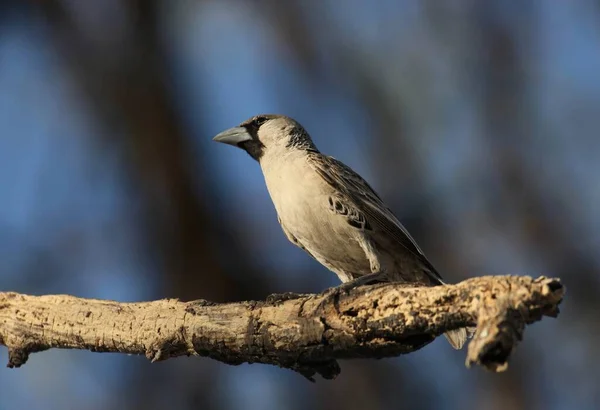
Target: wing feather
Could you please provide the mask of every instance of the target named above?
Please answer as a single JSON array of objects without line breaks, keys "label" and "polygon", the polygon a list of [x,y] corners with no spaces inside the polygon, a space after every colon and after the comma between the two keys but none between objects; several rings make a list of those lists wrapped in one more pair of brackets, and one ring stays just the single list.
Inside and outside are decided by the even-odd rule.
[{"label": "wing feather", "polygon": [[356,209],[354,212],[363,214],[368,226],[372,226],[385,233],[411,253],[418,257],[437,279],[441,281],[441,276],[427,259],[423,252],[414,239],[406,229],[367,182],[349,167],[332,157],[315,152],[309,156],[309,163],[322,178],[340,194],[352,203]]}]

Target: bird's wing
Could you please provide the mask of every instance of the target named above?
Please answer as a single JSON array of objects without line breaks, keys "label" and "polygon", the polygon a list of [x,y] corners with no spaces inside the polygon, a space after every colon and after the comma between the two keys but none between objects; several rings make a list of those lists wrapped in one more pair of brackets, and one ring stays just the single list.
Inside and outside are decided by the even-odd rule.
[{"label": "bird's wing", "polygon": [[415,240],[377,194],[363,178],[346,165],[332,157],[323,155],[319,153],[315,153],[309,156],[308,162],[321,177],[341,195],[349,200],[356,207],[349,214],[356,214],[355,219],[366,221],[361,227],[349,220],[350,224],[358,228],[367,229],[371,226],[386,234],[422,261],[436,278],[442,281],[441,276],[427,259]]}]

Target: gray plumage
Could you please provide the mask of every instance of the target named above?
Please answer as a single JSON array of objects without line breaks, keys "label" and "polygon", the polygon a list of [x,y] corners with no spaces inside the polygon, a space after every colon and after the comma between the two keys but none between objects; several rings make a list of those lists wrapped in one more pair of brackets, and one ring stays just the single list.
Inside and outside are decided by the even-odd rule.
[{"label": "gray plumage", "polygon": [[[267,187],[278,214],[278,219],[287,238],[333,272],[345,283],[371,274],[389,281],[399,281],[431,286],[444,284],[441,277],[412,237],[368,183],[350,168],[334,158],[320,153],[303,127],[293,119],[280,115],[259,115],[217,135],[214,140],[242,148],[260,163]],[[460,349],[468,337],[465,328],[446,333],[446,337],[454,348]]]}]

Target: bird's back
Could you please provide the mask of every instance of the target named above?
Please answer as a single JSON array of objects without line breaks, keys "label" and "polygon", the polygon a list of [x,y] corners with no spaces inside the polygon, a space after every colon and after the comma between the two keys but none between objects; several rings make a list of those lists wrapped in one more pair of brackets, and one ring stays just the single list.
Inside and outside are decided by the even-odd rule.
[{"label": "bird's back", "polygon": [[349,214],[355,215],[354,221],[349,221],[354,228],[355,235],[362,235],[371,241],[373,245],[380,254],[382,268],[389,274],[390,280],[398,281],[415,282],[427,285],[438,285],[443,283],[439,274],[428,260],[416,242],[380,197],[363,178],[346,165],[332,157],[317,153],[309,156],[309,164],[345,203],[346,207],[354,209]]}]

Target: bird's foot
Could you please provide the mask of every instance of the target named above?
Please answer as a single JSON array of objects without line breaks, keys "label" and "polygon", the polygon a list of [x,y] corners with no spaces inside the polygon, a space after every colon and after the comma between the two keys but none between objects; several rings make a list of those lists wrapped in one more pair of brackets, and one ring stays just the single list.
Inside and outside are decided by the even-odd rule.
[{"label": "bird's foot", "polygon": [[330,288],[324,292],[321,300],[314,310],[316,312],[323,310],[325,306],[331,303],[336,305],[339,299],[340,295],[347,293],[353,289],[361,286],[372,285],[387,282],[385,275],[386,274],[379,272],[364,275],[344,283],[336,287]]},{"label": "bird's foot", "polygon": [[202,308],[204,308],[208,306],[213,306],[217,305],[217,303],[202,299],[196,299],[198,300],[193,300],[186,303],[186,307],[185,311],[188,313],[195,315],[200,314],[198,313],[202,311]]},{"label": "bird's foot", "polygon": [[283,293],[275,293],[268,296],[267,295],[266,302],[268,304],[275,304],[283,302],[290,300],[297,299],[306,295],[292,292],[285,292]]}]

